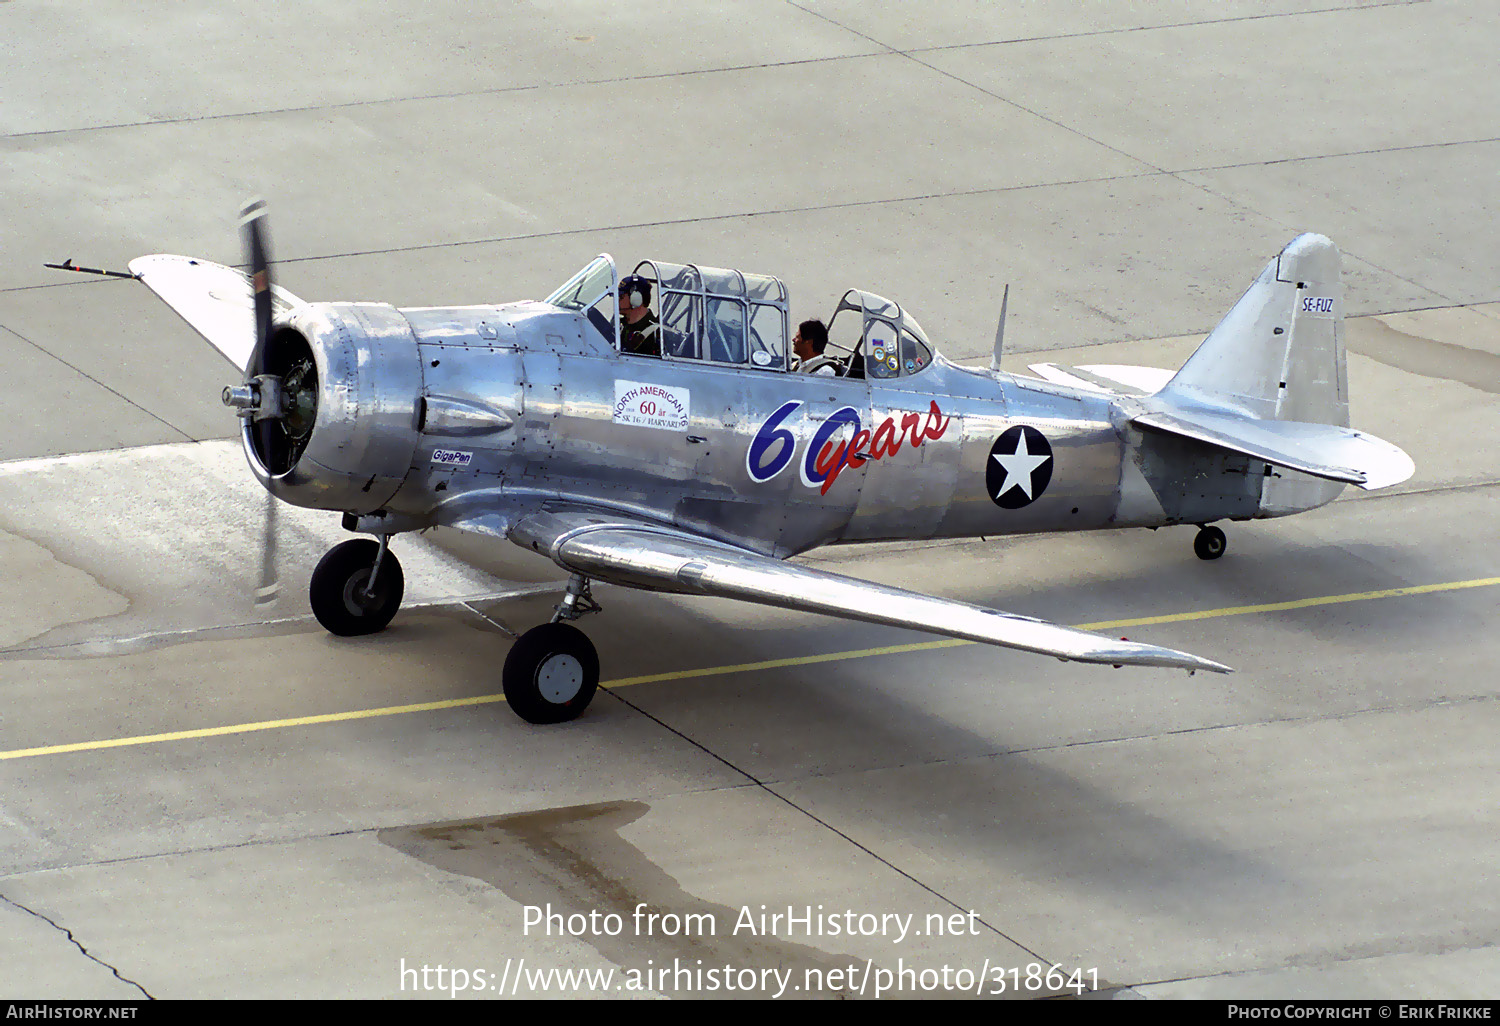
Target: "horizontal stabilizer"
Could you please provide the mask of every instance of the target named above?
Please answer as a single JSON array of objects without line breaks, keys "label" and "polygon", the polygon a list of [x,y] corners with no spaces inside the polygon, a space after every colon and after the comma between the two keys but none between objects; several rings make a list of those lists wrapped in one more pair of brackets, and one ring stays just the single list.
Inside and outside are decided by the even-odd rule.
[{"label": "horizontal stabilizer", "polygon": [[1328,480],[1358,485],[1367,490],[1390,486],[1408,479],[1414,471],[1414,463],[1402,449],[1366,433],[1335,425],[1273,420],[1254,420],[1230,414],[1198,409],[1153,411],[1133,417],[1131,422],[1141,427],[1194,439],[1279,466]]},{"label": "horizontal stabilizer", "polygon": [[768,605],[917,630],[1085,662],[1229,671],[1225,665],[1175,650],[1116,639],[1023,616],[903,590],[787,562],[707,539],[678,529],[591,511],[535,513],[519,520],[508,533],[515,543],[548,556],[565,569],[627,586],[731,598]]},{"label": "horizontal stabilizer", "polygon": [[1030,364],[1028,369],[1043,379],[1059,384],[1069,385],[1090,391],[1139,397],[1155,393],[1167,384],[1176,372],[1155,368],[1121,365],[1092,365],[1068,367],[1053,363]]},{"label": "horizontal stabilizer", "polygon": [[[162,254],[139,257],[127,265],[132,272],[240,371],[244,371],[249,362],[257,337],[251,284],[248,275],[237,269],[199,259]],[[271,285],[273,312],[276,317],[303,302],[279,286]]]}]

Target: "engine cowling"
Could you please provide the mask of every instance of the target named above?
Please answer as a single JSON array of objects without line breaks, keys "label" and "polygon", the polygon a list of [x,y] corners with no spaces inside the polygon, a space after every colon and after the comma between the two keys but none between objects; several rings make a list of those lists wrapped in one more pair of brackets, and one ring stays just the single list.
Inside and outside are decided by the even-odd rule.
[{"label": "engine cowling", "polygon": [[406,479],[418,438],[422,377],[419,353],[410,324],[398,310],[388,304],[320,303],[301,305],[277,321],[257,362],[247,373],[276,395],[243,424],[242,441],[252,472],[277,498],[301,506],[367,514],[386,506]]}]

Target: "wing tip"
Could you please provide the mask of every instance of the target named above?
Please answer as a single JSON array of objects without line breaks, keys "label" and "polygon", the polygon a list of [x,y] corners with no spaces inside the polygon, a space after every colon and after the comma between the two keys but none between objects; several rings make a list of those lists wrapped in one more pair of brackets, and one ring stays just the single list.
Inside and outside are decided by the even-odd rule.
[{"label": "wing tip", "polygon": [[1191,675],[1199,670],[1217,673],[1234,673],[1233,667],[1211,660],[1172,650],[1164,650],[1171,653],[1170,658],[1157,662],[1145,664],[1185,670]]},{"label": "wing tip", "polygon": [[1415,474],[1415,463],[1411,456],[1398,446],[1363,432],[1355,432],[1362,438],[1386,447],[1385,457],[1377,469],[1366,475],[1366,480],[1356,483],[1365,492],[1394,486],[1405,482]]},{"label": "wing tip", "polygon": [[1218,673],[1233,673],[1233,668],[1219,662],[1178,650],[1122,639],[1119,647],[1090,655],[1085,661],[1107,663],[1116,667],[1127,665],[1145,666],[1186,670],[1191,674],[1199,670]]}]

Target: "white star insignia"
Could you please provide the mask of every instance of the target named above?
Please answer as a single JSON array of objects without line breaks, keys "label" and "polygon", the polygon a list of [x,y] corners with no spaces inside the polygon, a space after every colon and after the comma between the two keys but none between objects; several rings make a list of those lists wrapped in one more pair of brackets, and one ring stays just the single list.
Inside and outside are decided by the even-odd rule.
[{"label": "white star insignia", "polygon": [[995,453],[993,458],[1003,466],[1006,475],[1002,486],[993,498],[998,499],[1013,487],[1020,487],[1028,499],[1034,498],[1031,487],[1032,473],[1040,466],[1052,458],[1050,454],[1040,455],[1030,455],[1027,449],[1025,432],[1021,432],[1015,451],[1011,454]]}]

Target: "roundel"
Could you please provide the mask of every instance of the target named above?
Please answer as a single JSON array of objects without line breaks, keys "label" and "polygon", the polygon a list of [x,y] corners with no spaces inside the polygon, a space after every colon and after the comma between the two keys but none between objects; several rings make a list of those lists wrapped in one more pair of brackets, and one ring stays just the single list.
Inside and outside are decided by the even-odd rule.
[{"label": "roundel", "polygon": [[1053,457],[1051,445],[1041,431],[1028,425],[1018,425],[1008,429],[998,437],[992,446],[986,465],[986,488],[991,500],[1004,509],[1017,509],[1028,505],[1040,496],[1048,486],[1053,473]]}]

